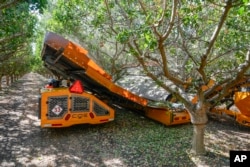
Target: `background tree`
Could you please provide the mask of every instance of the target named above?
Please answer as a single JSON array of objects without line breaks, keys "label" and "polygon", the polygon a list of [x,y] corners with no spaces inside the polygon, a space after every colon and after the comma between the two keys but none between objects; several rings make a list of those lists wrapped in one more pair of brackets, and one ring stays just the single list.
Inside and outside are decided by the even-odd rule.
[{"label": "background tree", "polygon": [[[33,39],[37,21],[37,15],[42,12],[46,4],[46,0],[13,0],[11,1],[1,0],[0,7],[0,63],[1,61],[0,68],[1,79],[1,80],[3,76],[7,76],[19,75],[31,70],[30,62],[31,58],[34,54],[33,52],[33,48],[32,44],[34,44]],[[19,60],[27,61],[28,62],[23,62]]]}]

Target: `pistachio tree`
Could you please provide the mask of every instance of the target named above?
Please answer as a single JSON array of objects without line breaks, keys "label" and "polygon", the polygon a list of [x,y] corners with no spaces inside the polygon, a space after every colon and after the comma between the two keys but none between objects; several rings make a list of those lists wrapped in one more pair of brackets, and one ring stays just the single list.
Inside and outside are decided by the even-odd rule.
[{"label": "pistachio tree", "polygon": [[[95,50],[92,53],[108,56],[111,61],[102,61],[102,56],[97,57],[104,67],[108,68],[105,63],[113,63],[115,68],[122,67],[131,62],[138,64],[143,70],[145,74],[153,80],[161,87],[178,99],[185,107],[190,115],[194,130],[192,146],[192,152],[197,155],[201,155],[205,154],[204,138],[205,126],[208,121],[207,112],[210,108],[227,96],[230,89],[236,85],[238,80],[244,77],[250,65],[249,54],[250,27],[249,22],[250,17],[249,8],[249,0],[241,0],[211,1],[195,0],[188,1],[180,0],[112,0],[81,1],[75,0],[66,2],[58,0],[52,6],[54,10],[47,21],[48,29],[63,34],[81,44],[91,50]],[[216,84],[207,89],[206,91],[202,90],[202,85],[207,85],[211,79],[216,80]],[[154,63],[160,73],[156,74],[152,72],[148,63]],[[218,94],[216,90],[220,85],[224,85],[222,91]],[[193,96],[197,96],[197,102],[193,101]]]}]

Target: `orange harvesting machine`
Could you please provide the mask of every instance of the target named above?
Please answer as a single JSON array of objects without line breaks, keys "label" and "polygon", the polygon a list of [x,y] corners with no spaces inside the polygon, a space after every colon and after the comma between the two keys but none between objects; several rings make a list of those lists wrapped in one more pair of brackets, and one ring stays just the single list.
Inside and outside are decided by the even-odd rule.
[{"label": "orange harvesting machine", "polygon": [[[190,117],[188,112],[182,108],[172,108],[156,106],[151,106],[151,100],[145,98],[137,95],[113,83],[112,77],[91,59],[88,55],[88,51],[76,44],[52,32],[48,32],[45,37],[44,44],[41,55],[44,62],[45,67],[57,76],[60,76],[62,80],[71,80],[73,84],[65,86],[59,83],[55,84],[53,87],[41,88],[41,96],[39,99],[39,117],[41,120],[41,127],[66,127],[78,124],[98,124],[113,121],[115,117],[115,111],[111,106],[117,105],[136,111],[145,116],[166,125],[172,125],[188,123],[190,122]],[[236,95],[236,103],[242,113],[238,114],[234,114],[242,124],[250,126],[250,114],[249,109],[245,110],[244,105],[247,103],[250,109],[249,94],[238,92]],[[224,112],[224,110],[213,110],[216,112]]]}]

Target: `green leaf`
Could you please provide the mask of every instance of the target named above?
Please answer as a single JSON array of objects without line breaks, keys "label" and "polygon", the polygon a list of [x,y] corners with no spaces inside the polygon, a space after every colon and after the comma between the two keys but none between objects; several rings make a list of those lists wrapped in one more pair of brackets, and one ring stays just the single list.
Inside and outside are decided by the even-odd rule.
[{"label": "green leaf", "polygon": [[238,13],[239,15],[243,15],[245,12],[245,7],[241,7],[240,9],[239,7]]}]

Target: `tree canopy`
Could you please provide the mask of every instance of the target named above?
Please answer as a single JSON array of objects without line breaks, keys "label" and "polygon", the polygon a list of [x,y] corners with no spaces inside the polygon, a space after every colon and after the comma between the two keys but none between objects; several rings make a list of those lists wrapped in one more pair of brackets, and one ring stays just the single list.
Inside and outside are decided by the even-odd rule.
[{"label": "tree canopy", "polygon": [[0,69],[0,76],[7,75],[20,75],[31,70],[34,63],[31,63],[32,59],[37,59],[34,55],[34,50],[33,46],[36,33],[37,14],[42,12],[47,2],[43,0],[15,0],[9,1],[3,0],[1,1],[0,10],[0,62],[1,60]]},{"label": "tree canopy", "polygon": [[[206,111],[212,106],[222,100],[228,93],[231,88],[236,85],[237,81],[245,75],[250,65],[249,56],[249,42],[250,32],[249,25],[250,13],[248,0],[208,1],[194,0],[190,1],[174,0],[170,1],[164,0],[143,0],[133,1],[118,0],[110,1],[106,0],[102,1],[66,1],[59,0],[54,3],[52,3],[49,10],[54,12],[49,14],[49,18],[47,21],[47,29],[62,34],[86,47],[100,64],[113,75],[112,72],[118,72],[119,66],[123,72],[129,66],[136,65],[141,67],[144,73],[167,91],[176,97],[180,102],[184,104],[191,116],[191,120],[194,125],[195,133],[199,131],[200,139],[194,138],[193,152],[199,153],[204,153],[204,147],[198,147],[199,141],[203,142],[204,126],[197,125],[205,125],[207,121]],[[216,80],[216,85],[204,92],[201,88],[202,85],[207,85],[211,79]],[[223,90],[215,96],[209,96],[216,92],[216,88],[223,84]],[[193,102],[190,94],[197,95],[197,103]],[[151,71],[152,66],[156,67],[158,71],[157,75]]]}]

